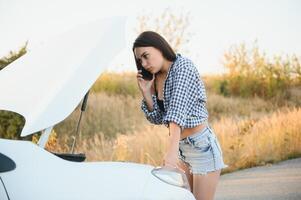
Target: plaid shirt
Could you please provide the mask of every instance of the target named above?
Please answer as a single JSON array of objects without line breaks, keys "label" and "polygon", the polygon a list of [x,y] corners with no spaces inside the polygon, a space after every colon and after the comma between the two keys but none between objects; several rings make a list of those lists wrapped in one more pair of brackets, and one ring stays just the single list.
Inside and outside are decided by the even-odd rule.
[{"label": "plaid shirt", "polygon": [[149,121],[154,124],[163,124],[169,128],[169,122],[174,122],[179,125],[181,129],[194,127],[201,123],[207,121],[208,116],[208,112],[206,107],[206,103],[207,99],[206,94],[205,87],[197,69],[191,60],[185,57],[181,56],[181,54],[176,54],[176,60],[172,64],[168,71],[164,85],[163,91],[163,95],[164,111],[161,111],[158,106],[156,99],[157,98],[155,94],[152,94],[153,104],[154,110],[150,112],[147,107],[145,99],[143,97],[141,104],[141,108],[145,115],[148,120]]}]

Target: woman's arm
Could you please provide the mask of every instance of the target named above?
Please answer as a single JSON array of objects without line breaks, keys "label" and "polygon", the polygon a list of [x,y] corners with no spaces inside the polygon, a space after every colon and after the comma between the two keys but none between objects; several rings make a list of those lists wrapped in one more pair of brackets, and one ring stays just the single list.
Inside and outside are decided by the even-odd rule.
[{"label": "woman's arm", "polygon": [[164,158],[163,163],[164,165],[173,167],[177,167],[178,159],[179,141],[180,139],[181,129],[179,125],[173,122],[170,122],[169,125],[169,129],[170,135],[168,139],[168,145],[166,154]]},{"label": "woman's arm", "polygon": [[149,111],[152,112],[154,109],[154,103],[152,97],[153,94],[150,92],[146,92],[142,94],[144,99],[142,100],[144,100],[143,103],[145,103]]},{"label": "woman's arm", "polygon": [[158,106],[156,101],[156,97],[155,95],[150,93],[148,95],[147,93],[142,95],[145,97],[142,99],[141,106],[142,111],[144,112],[147,119],[149,121],[154,124],[162,124],[163,117],[163,113],[160,110]]},{"label": "woman's arm", "polygon": [[142,77],[141,70],[139,70],[137,74],[137,76],[138,86],[143,96],[143,98],[141,102],[141,108],[143,112],[144,112],[147,119],[149,121],[154,124],[162,124],[162,120],[163,118],[162,114],[160,111],[156,101],[156,96],[154,95],[155,91],[154,85],[155,75],[153,75],[153,79],[150,81],[144,80]]}]

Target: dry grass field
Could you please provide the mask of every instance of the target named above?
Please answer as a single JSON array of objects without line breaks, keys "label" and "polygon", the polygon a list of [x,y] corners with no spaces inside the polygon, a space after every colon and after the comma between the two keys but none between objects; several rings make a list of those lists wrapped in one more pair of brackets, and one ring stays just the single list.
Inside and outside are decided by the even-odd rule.
[{"label": "dry grass field", "polygon": [[[295,106],[277,106],[271,102],[256,97],[254,98],[226,97],[213,93],[208,92],[208,109],[210,114],[209,121],[215,132],[220,142],[224,155],[224,161],[230,166],[221,173],[224,173],[254,166],[263,165],[291,158],[297,157],[301,156],[301,109]],[[141,96],[110,95],[101,92],[91,94],[88,101],[89,103],[87,110],[83,115],[81,126],[81,130],[77,139],[76,152],[81,152],[85,153],[87,157],[87,161],[126,161],[131,162],[146,163],[154,165],[160,165],[167,145],[168,131],[166,127],[162,125],[154,125],[149,123],[145,118],[140,108]],[[75,132],[77,122],[79,115],[78,107],[68,118],[55,127],[47,146],[48,150],[59,152],[69,152]]]}]

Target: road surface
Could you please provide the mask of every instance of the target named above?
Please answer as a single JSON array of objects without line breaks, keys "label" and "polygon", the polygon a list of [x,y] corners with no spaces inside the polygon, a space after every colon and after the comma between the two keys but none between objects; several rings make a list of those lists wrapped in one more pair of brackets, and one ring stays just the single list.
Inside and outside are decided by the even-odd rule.
[{"label": "road surface", "polygon": [[296,159],[288,160],[273,164],[274,165],[255,167],[234,172],[222,175],[218,184],[217,189],[215,196],[215,200],[301,200],[301,158]]}]

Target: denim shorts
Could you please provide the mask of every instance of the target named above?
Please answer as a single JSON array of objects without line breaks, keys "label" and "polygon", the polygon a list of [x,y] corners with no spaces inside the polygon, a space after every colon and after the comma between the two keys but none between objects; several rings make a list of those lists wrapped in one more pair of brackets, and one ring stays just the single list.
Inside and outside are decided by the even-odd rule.
[{"label": "denim shorts", "polygon": [[223,159],[223,155],[221,147],[215,134],[208,124],[205,128],[179,141],[179,159],[185,163],[189,165],[190,173],[194,174],[198,174],[205,175],[209,172],[215,171],[224,168],[228,167],[228,165],[224,163]]}]

